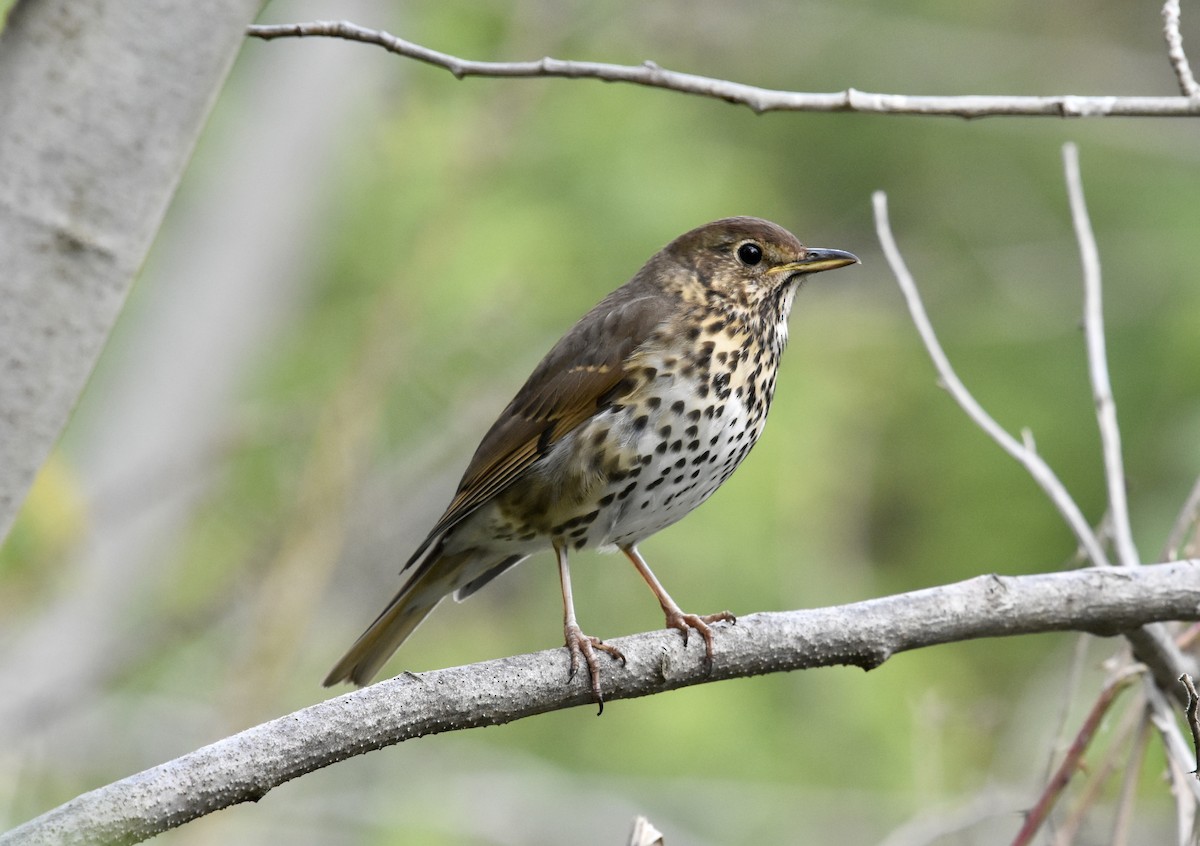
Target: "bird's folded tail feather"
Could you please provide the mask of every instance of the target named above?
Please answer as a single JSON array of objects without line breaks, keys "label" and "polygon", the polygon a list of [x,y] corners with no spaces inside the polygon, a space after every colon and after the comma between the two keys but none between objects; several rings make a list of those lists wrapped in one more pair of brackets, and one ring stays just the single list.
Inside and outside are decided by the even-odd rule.
[{"label": "bird's folded tail feather", "polygon": [[368,684],[392,655],[425,618],[453,588],[453,577],[473,553],[467,552],[425,562],[393,598],[381,614],[355,642],[329,673],[323,683],[326,688],[344,681],[360,686]]}]

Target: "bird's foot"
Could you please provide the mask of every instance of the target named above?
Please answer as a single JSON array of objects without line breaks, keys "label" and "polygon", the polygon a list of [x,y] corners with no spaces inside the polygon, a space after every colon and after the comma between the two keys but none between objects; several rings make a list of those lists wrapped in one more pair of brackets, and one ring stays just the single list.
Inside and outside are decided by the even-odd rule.
[{"label": "bird's foot", "polygon": [[565,627],[566,646],[570,654],[569,680],[573,680],[579,669],[581,661],[586,664],[589,672],[592,694],[599,707],[598,716],[603,710],[603,698],[600,685],[600,674],[597,657],[597,650],[607,653],[614,659],[620,661],[623,666],[626,662],[625,656],[619,649],[602,641],[601,639],[587,635],[576,625],[568,623]]},{"label": "bird's foot", "polygon": [[677,609],[665,610],[666,622],[666,627],[678,629],[682,632],[685,648],[688,643],[690,630],[695,629],[705,640],[705,666],[708,671],[712,669],[714,649],[712,623],[723,622],[736,623],[736,617],[731,612],[727,611],[709,615],[700,615],[685,613]]}]

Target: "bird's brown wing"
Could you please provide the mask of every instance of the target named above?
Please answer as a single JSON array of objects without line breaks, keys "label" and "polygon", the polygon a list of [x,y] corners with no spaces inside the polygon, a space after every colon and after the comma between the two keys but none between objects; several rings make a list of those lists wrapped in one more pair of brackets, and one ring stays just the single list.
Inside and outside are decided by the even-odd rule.
[{"label": "bird's brown wing", "polygon": [[431,543],[480,506],[505,489],[565,435],[606,405],[629,373],[626,366],[630,353],[645,341],[666,316],[667,306],[661,293],[647,290],[642,296],[632,296],[628,285],[622,298],[615,292],[590,311],[552,348],[482,440],[448,508],[405,568],[421,558]]}]

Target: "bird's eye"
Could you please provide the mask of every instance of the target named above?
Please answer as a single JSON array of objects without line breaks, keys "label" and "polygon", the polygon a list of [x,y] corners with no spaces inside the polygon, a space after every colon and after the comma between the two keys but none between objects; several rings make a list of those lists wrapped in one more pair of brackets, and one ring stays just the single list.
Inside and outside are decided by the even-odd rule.
[{"label": "bird's eye", "polygon": [[761,262],[763,254],[761,247],[757,244],[752,242],[747,242],[738,247],[736,253],[739,260],[746,266],[755,266]]}]

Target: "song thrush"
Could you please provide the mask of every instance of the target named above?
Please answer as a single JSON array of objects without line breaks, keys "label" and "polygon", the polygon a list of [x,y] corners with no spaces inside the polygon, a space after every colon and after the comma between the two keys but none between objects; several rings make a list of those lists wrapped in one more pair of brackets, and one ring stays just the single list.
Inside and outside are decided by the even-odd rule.
[{"label": "song thrush", "polygon": [[768,221],[741,216],[717,221],[685,233],[654,255],[636,275],[581,318],[545,357],[481,441],[450,504],[403,569],[411,573],[401,589],[325,679],[326,686],[343,681],[368,684],[388,658],[448,593],[462,600],[533,553],[551,547],[557,555],[564,605],[564,630],[572,678],[583,659],[590,672],[592,694],[602,707],[597,649],[624,661],[618,649],[582,632],[574,615],[567,551],[585,548],[621,549],[658,597],[669,627],[701,633],[711,667],[714,621],[734,619],[728,612],[705,616],[684,613],[665,591],[636,548],[639,542],[682,518],[710,496],[735,470],[761,434],[774,391],[778,362],[787,338],[787,316],[804,276],[858,262],[850,252],[804,247],[791,233]]}]

